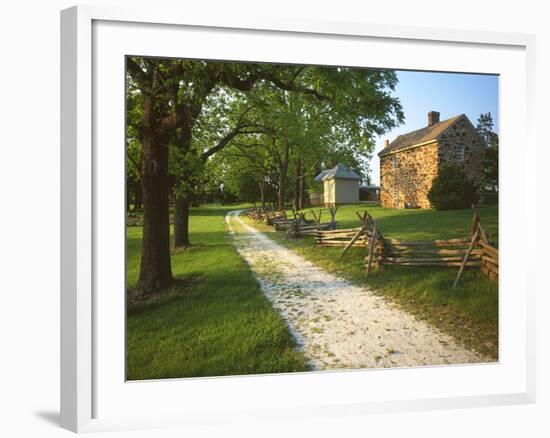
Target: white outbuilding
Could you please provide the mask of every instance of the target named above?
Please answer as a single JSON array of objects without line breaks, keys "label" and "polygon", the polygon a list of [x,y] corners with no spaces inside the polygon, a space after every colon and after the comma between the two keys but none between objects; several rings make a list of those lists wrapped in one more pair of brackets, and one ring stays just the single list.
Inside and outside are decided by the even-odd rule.
[{"label": "white outbuilding", "polygon": [[322,172],[315,177],[315,181],[322,181],[324,189],[323,198],[325,205],[359,203],[359,185],[361,178],[355,171],[342,164],[338,164],[333,168]]}]

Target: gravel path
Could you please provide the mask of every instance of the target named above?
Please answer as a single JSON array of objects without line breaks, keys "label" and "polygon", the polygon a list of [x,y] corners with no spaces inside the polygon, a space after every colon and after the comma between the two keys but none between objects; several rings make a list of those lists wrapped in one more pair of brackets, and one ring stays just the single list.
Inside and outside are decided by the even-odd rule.
[{"label": "gravel path", "polygon": [[244,223],[239,216],[242,210],[229,212],[226,218],[229,231],[234,235],[234,243],[239,253],[250,266],[260,285],[263,292],[283,317],[314,369],[319,370],[346,368],[397,367],[487,362],[486,359],[457,345],[454,340],[428,324],[401,310],[364,287],[359,287],[324,270],[270,239],[267,235]]}]

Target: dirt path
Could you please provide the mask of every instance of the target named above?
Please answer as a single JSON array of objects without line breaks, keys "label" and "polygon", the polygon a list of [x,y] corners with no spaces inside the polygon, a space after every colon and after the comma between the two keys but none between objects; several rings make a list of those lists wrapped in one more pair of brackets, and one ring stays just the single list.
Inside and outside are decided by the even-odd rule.
[{"label": "dirt path", "polygon": [[457,345],[453,339],[426,323],[418,320],[365,288],[356,286],[324,270],[270,239],[267,235],[244,223],[238,215],[242,211],[231,211],[226,218],[230,234],[234,234],[236,248],[245,261],[249,264],[264,293],[285,320],[314,369],[393,367],[450,364],[479,363],[488,360]]}]

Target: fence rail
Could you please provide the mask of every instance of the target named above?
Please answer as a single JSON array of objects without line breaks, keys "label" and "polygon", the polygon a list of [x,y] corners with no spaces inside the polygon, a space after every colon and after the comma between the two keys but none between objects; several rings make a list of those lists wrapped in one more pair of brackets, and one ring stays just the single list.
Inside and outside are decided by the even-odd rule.
[{"label": "fence rail", "polygon": [[482,248],[481,259],[481,271],[488,277],[492,280],[498,283],[499,275],[499,264],[498,249],[492,246],[488,242],[481,241],[480,244]]},{"label": "fence rail", "polygon": [[[346,246],[349,242],[361,229],[361,227],[357,228],[342,229],[330,230],[315,230],[314,236],[317,244],[321,246]],[[364,247],[368,246],[368,236],[365,234],[353,242],[352,246],[360,246]]]}]

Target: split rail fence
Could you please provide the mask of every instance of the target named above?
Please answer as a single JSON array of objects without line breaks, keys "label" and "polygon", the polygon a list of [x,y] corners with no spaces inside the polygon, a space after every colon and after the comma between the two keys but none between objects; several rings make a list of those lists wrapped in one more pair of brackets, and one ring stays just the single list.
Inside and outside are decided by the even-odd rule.
[{"label": "split rail fence", "polygon": [[336,227],[335,215],[336,217],[337,207],[332,206],[328,208],[330,216],[330,222],[322,222],[322,209],[317,212],[311,210],[310,212],[314,219],[307,219],[305,213],[294,210],[291,210],[292,217],[289,218],[286,211],[280,212],[274,212],[267,209],[256,208],[246,211],[249,217],[257,221],[263,221],[268,225],[272,226],[277,231],[286,231],[288,237],[297,238],[307,236],[314,236],[318,230],[330,230]]},{"label": "split rail fence", "polygon": [[[322,210],[318,214],[311,212],[314,220],[308,220],[303,213],[292,211],[293,218],[289,219],[285,213],[263,213],[262,219],[279,231],[286,231],[289,237],[313,236],[317,244],[322,247],[343,247],[340,257],[344,256],[351,247],[362,247],[368,251],[364,259],[366,278],[374,268],[375,270],[385,266],[426,266],[459,268],[452,287],[456,286],[465,268],[476,267],[490,279],[498,283],[498,249],[491,244],[485,230],[480,221],[478,211],[472,205],[473,213],[471,234],[460,238],[446,239],[407,241],[383,237],[378,221],[366,211],[362,213],[356,212],[361,224],[358,228],[336,229],[335,218],[337,207],[329,208],[331,222],[321,223]],[[253,217],[259,213],[252,213]]]}]

